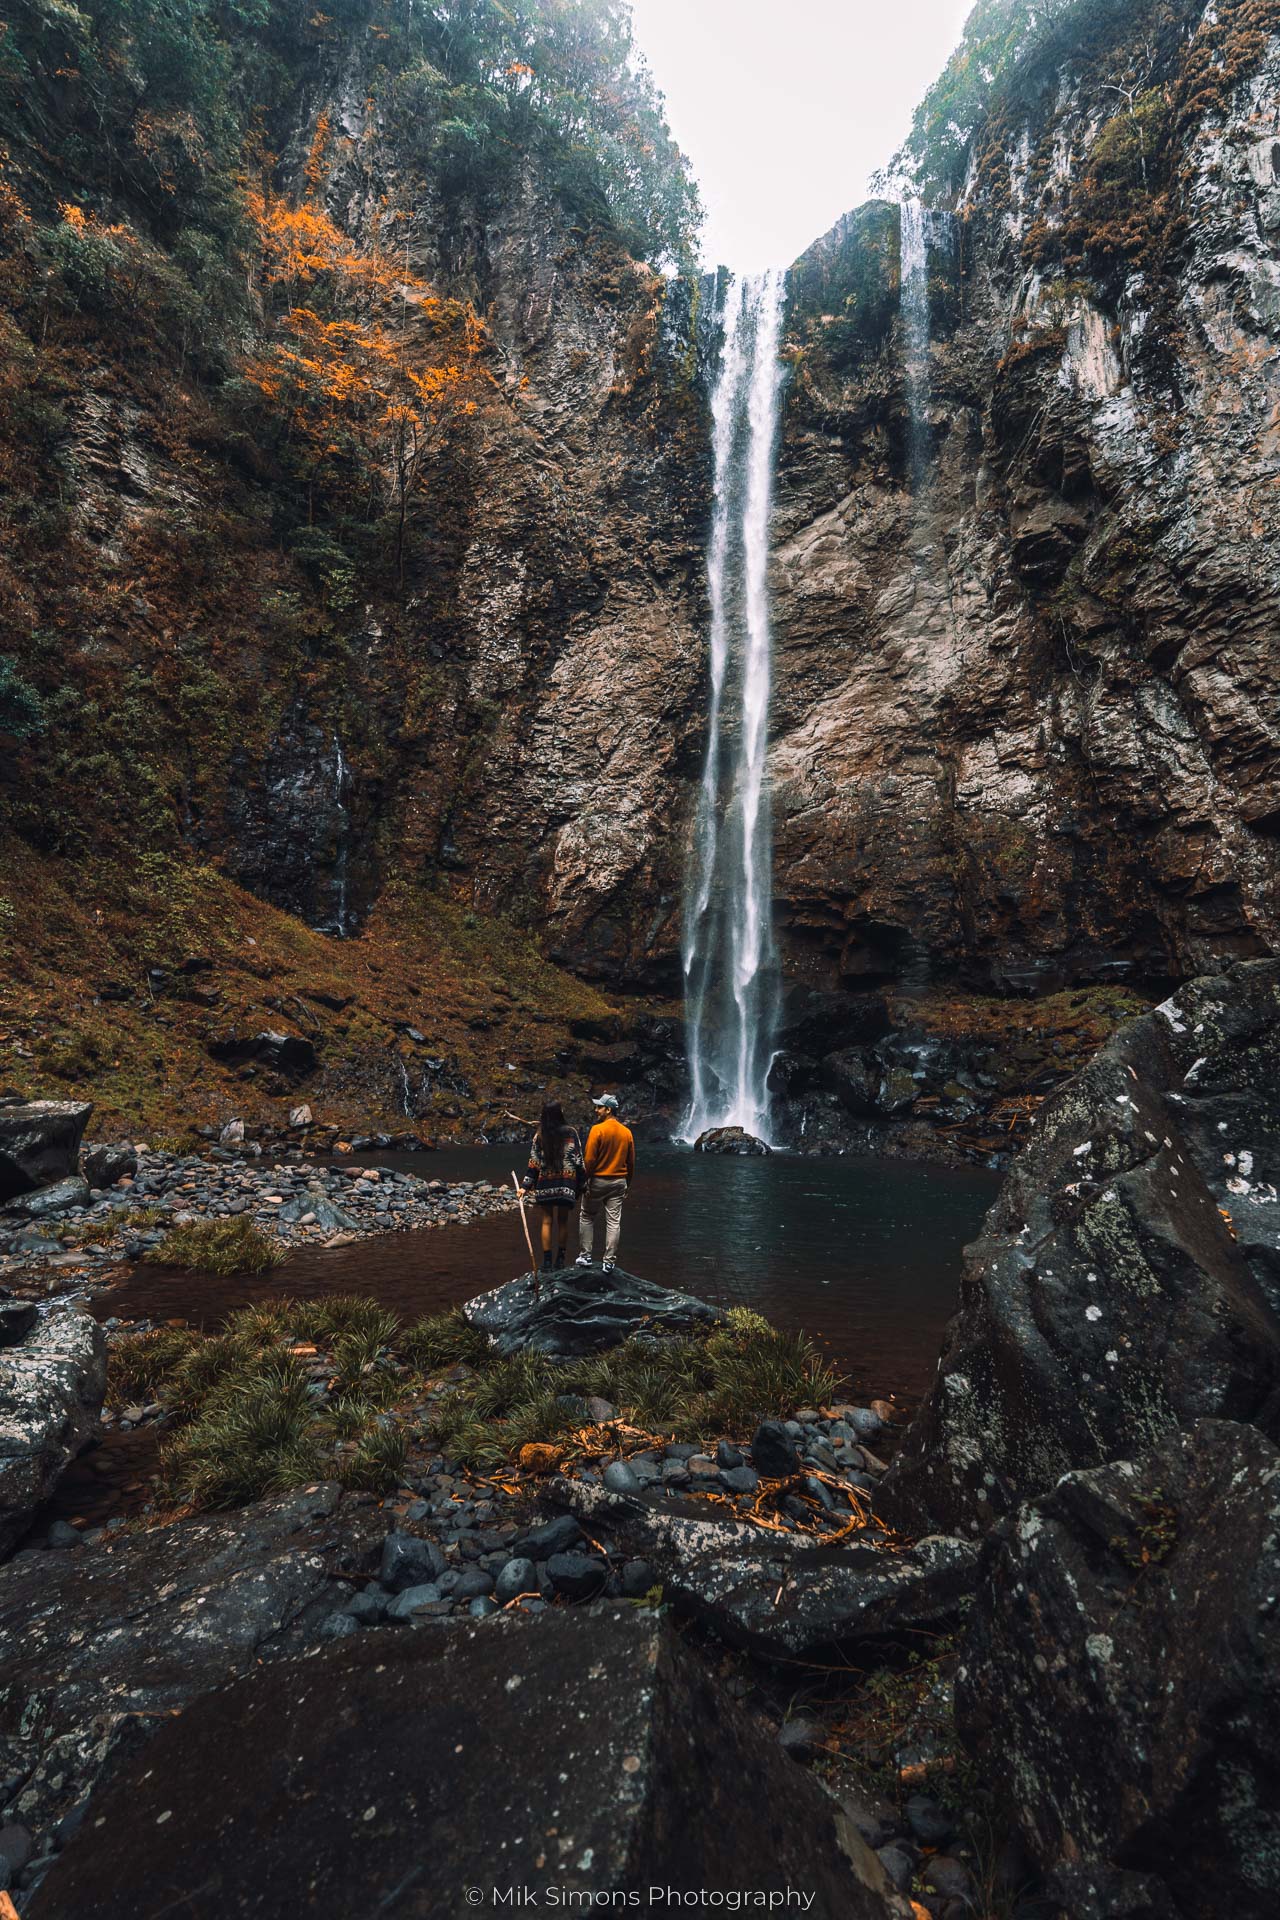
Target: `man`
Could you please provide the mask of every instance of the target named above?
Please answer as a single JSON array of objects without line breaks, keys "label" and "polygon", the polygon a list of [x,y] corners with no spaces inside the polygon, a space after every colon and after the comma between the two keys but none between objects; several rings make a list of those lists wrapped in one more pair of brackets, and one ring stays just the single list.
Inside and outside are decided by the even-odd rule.
[{"label": "man", "polygon": [[620,1235],[622,1204],[635,1172],[635,1146],[632,1132],[618,1119],[618,1101],[613,1094],[600,1095],[594,1102],[595,1122],[590,1131],[583,1154],[584,1182],[580,1213],[580,1250],[577,1265],[592,1265],[596,1219],[603,1210],[605,1223],[604,1272],[614,1271]]}]

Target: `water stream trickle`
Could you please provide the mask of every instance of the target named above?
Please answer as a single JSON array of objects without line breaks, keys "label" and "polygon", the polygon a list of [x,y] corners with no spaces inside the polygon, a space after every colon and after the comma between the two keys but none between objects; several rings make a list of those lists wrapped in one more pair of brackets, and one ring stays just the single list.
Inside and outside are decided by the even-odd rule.
[{"label": "water stream trickle", "polygon": [[927,465],[928,411],[930,392],[930,318],[928,284],[928,216],[919,201],[906,200],[901,203],[900,278],[900,302],[903,331],[904,366],[909,416],[909,456],[913,491],[919,490]]},{"label": "water stream trickle", "polygon": [[767,1141],[770,1135],[768,1075],[772,1061],[777,1007],[777,961],[772,922],[772,840],[766,765],[771,665],[768,587],[768,539],[782,369],[778,358],[786,275],[775,270],[729,281],[725,296],[721,359],[712,397],[714,500],[708,555],[710,686],[706,759],[698,799],[685,911],[683,957],[691,1100],[682,1131],[691,1140],[708,1127],[738,1125]]},{"label": "water stream trickle", "polygon": [[334,930],[340,939],[348,933],[348,836],[350,817],[344,796],[349,774],[339,738],[336,732],[333,736],[334,777],[335,804],[342,820],[334,869],[335,917]]}]

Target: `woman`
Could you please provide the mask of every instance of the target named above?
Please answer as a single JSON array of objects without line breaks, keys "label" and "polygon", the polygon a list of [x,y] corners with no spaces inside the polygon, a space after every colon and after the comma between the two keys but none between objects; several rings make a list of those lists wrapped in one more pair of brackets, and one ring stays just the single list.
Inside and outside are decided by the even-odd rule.
[{"label": "woman", "polygon": [[565,1267],[570,1212],[576,1202],[583,1172],[582,1150],[578,1133],[566,1124],[561,1106],[551,1101],[543,1106],[540,1122],[531,1145],[529,1163],[523,1186],[543,1209],[541,1232],[544,1271]]}]

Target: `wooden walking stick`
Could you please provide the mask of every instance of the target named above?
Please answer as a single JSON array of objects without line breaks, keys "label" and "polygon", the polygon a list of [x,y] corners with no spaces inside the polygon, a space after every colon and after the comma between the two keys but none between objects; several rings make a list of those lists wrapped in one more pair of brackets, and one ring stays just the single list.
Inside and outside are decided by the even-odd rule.
[{"label": "wooden walking stick", "polygon": [[525,1198],[516,1174],[513,1169],[511,1176],[518,1200],[524,1234],[530,1255],[531,1271],[536,1278],[538,1271],[538,1263],[535,1256],[532,1242],[529,1231],[525,1209]]}]

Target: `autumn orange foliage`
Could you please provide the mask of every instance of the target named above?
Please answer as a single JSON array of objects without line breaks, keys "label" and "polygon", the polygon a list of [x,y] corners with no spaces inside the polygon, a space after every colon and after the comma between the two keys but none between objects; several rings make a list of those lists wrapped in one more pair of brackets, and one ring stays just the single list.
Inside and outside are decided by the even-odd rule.
[{"label": "autumn orange foliage", "polygon": [[275,334],[245,365],[246,379],[286,415],[290,437],[311,450],[313,483],[326,463],[360,450],[373,456],[382,470],[388,500],[398,514],[397,548],[401,561],[409,496],[422,485],[424,464],[456,420],[476,411],[472,388],[477,379],[485,332],[469,304],[439,298],[402,258],[393,257],[382,244],[385,213],[380,206],[368,245],[360,246],[336,224],[319,200],[327,178],[328,118],[319,116],[304,169],[306,192],[299,202],[263,186],[247,185],[244,199],[261,247],[260,281],[268,310],[277,289],[288,302],[275,316]]}]

